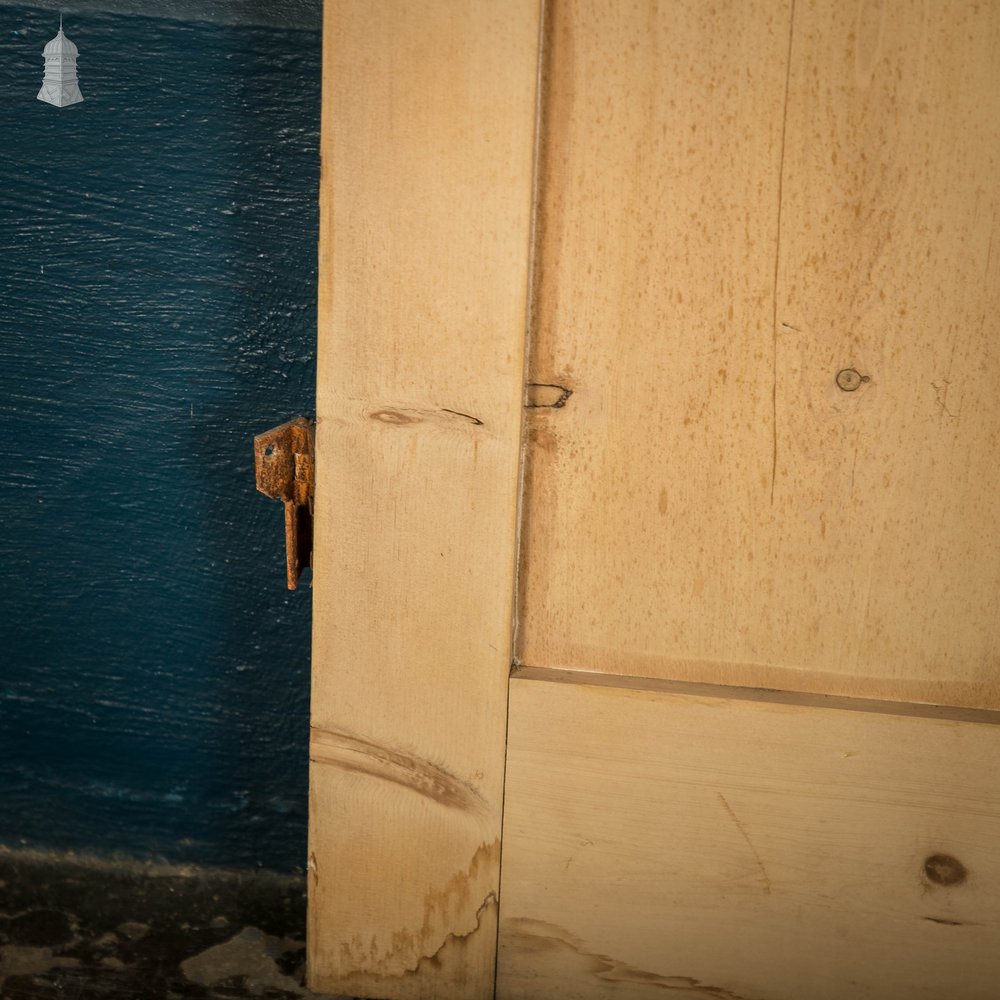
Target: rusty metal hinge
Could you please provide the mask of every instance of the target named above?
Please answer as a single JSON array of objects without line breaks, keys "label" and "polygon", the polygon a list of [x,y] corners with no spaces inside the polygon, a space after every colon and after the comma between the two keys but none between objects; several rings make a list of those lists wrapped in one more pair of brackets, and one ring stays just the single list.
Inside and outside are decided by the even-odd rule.
[{"label": "rusty metal hinge", "polygon": [[268,497],[283,501],[285,514],[286,568],[288,590],[296,590],[302,569],[312,565],[314,474],[314,422],[304,417],[297,418],[254,437],[254,448],[257,489]]}]

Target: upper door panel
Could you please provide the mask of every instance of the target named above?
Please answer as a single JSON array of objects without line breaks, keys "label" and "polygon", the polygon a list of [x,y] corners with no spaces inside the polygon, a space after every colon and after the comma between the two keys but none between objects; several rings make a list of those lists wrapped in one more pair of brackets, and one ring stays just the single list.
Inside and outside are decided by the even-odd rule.
[{"label": "upper door panel", "polygon": [[993,4],[882,2],[617,3],[556,0],[547,7],[530,382],[558,387],[529,393],[517,656],[525,664],[998,708],[1000,549],[1000,250],[993,252],[1000,174],[1000,6]]}]

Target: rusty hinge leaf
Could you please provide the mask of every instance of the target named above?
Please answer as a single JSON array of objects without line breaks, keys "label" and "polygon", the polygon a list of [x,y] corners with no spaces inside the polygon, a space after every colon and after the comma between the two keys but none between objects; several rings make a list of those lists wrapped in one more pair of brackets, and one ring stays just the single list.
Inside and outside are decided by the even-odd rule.
[{"label": "rusty hinge leaf", "polygon": [[288,589],[296,590],[303,569],[312,565],[314,474],[314,422],[304,417],[297,418],[254,437],[254,450],[257,489],[269,497],[283,501],[285,512],[286,572]]}]

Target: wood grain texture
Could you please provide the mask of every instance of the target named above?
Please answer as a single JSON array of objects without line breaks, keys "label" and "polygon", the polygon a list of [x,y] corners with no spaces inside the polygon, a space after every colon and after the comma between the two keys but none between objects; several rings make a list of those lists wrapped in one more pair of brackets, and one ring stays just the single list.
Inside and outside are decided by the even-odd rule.
[{"label": "wood grain texture", "polygon": [[[563,387],[564,405],[530,408],[517,653],[522,663],[956,705],[1000,706],[1000,516],[995,500],[1000,484],[1000,253],[994,251],[1000,168],[1000,6],[946,2],[635,4],[555,0],[547,39],[539,230],[529,381]],[[853,369],[863,379],[852,392],[837,387],[837,373]]]},{"label": "wood grain texture", "polygon": [[404,4],[332,0],[326,6],[321,218],[309,955],[311,984],[325,991],[377,997],[474,998],[492,996],[507,679],[510,660],[515,530],[537,74],[538,10],[533,0],[503,4],[430,0]]},{"label": "wood grain texture", "polygon": [[[313,404],[321,33],[218,23],[203,4],[135,3],[121,4],[64,7],[66,32],[79,46],[84,103],[60,110],[35,100],[43,73],[42,48],[59,28],[59,10],[4,2],[0,38],[0,365],[1,497],[0,582],[0,843],[236,869],[301,870],[306,858],[310,603],[308,591],[283,593],[282,509],[254,492],[250,437]],[[123,59],[123,40],[139,34],[143,56]]]},{"label": "wood grain texture", "polygon": [[723,1000],[993,1000],[1000,975],[1000,782],[995,765],[1000,746],[1000,715],[894,712],[892,702],[865,706],[865,711],[820,704],[769,703],[760,697],[719,697],[654,680],[638,682],[591,674],[541,670],[516,673],[511,686],[498,986],[501,999],[675,997]]}]

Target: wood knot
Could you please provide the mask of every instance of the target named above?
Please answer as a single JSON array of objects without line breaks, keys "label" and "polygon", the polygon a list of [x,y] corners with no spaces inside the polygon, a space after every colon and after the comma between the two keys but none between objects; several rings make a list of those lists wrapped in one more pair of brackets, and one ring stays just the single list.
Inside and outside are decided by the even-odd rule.
[{"label": "wood knot", "polygon": [[966,880],[968,873],[966,868],[958,859],[946,854],[933,854],[924,861],[923,870],[929,881],[939,886],[950,886],[962,883]]},{"label": "wood knot", "polygon": [[384,409],[370,413],[369,418],[383,423],[400,426],[417,423],[421,422],[421,416],[411,412],[404,412],[400,410],[392,409]]}]

